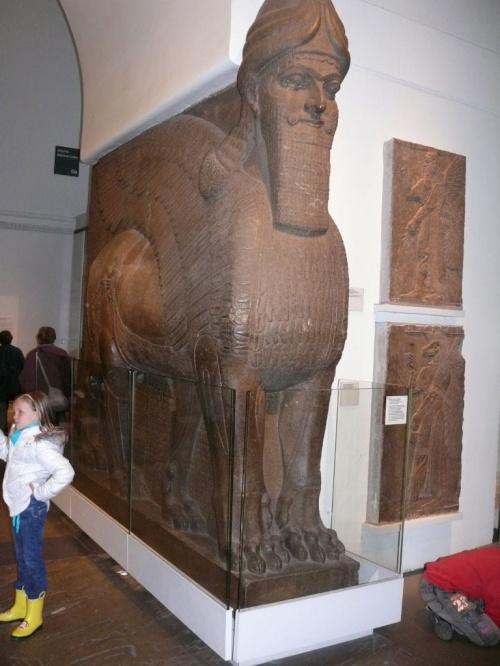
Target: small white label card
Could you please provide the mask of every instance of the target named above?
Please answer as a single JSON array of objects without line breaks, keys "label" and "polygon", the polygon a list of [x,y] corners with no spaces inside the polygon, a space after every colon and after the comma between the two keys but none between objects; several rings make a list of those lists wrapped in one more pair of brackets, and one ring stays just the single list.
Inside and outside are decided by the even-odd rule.
[{"label": "small white label card", "polygon": [[339,381],[340,397],[340,406],[355,406],[359,405],[359,381],[352,381],[342,380]]},{"label": "small white label card", "polygon": [[408,396],[386,396],[385,425],[389,425],[406,424],[407,420],[407,414]]},{"label": "small white label card", "polygon": [[348,311],[363,311],[364,293],[364,289],[351,287],[349,290],[349,298]]}]

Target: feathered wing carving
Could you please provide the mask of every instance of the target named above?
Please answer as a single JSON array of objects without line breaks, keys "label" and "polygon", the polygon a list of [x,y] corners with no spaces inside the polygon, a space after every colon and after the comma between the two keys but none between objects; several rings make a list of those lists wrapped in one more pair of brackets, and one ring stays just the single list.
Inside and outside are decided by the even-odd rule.
[{"label": "feathered wing carving", "polygon": [[274,367],[286,369],[322,368],[330,366],[340,358],[345,339],[347,324],[347,311],[346,300],[348,289],[347,265],[342,241],[333,222],[323,238],[308,239],[271,230],[264,232],[268,236],[267,242],[262,249],[262,260],[266,265],[275,267],[275,273],[262,274],[257,293],[254,316],[255,330],[251,345],[253,363],[258,367]]},{"label": "feathered wing carving", "polygon": [[188,336],[188,318],[197,318],[196,306],[203,311],[204,317],[199,326],[206,325],[205,317],[212,286],[201,268],[217,261],[219,256],[206,257],[207,253],[219,255],[221,250],[217,242],[209,241],[210,229],[207,225],[207,204],[199,192],[199,176],[200,166],[207,151],[223,140],[224,134],[214,126],[201,119],[189,116],[180,116],[161,126],[154,128],[102,159],[96,167],[94,178],[95,195],[101,218],[108,231],[115,235],[127,229],[136,229],[148,239],[155,253],[169,341],[176,350],[186,347]]},{"label": "feathered wing carving", "polygon": [[95,169],[96,198],[103,224],[114,235],[128,229],[136,229],[147,238],[155,253],[169,344],[177,351],[186,348],[190,339],[208,333],[224,356],[245,357],[253,368],[282,367],[286,369],[328,366],[340,357],[346,335],[347,264],[340,234],[333,223],[324,237],[308,239],[273,229],[266,187],[262,182],[239,170],[229,178],[224,195],[215,201],[208,201],[200,195],[199,184],[201,166],[208,151],[223,141],[224,133],[203,119],[190,116],[179,116],[160,127],[156,127],[102,160]]}]

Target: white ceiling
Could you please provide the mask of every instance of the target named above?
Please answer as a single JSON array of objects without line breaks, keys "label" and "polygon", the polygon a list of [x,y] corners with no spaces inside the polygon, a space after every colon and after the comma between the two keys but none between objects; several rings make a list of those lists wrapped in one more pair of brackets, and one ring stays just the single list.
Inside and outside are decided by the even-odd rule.
[{"label": "white ceiling", "polygon": [[59,0],[70,27],[78,54],[82,80],[84,113],[83,118],[81,152],[83,161],[93,163],[103,154],[147,128],[160,122],[201,98],[227,85],[234,80],[246,31],[263,0],[140,0]]}]

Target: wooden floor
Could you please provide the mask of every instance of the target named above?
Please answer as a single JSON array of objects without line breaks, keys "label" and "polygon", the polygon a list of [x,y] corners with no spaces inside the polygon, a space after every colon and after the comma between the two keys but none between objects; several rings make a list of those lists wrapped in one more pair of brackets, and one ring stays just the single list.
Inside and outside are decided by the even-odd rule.
[{"label": "wooden floor", "polygon": [[[45,549],[49,581],[45,608],[43,629],[25,642],[16,643],[9,640],[13,625],[0,625],[0,666],[194,666],[206,664],[219,665],[225,663],[130,576],[125,574],[111,557],[102,550],[56,507],[52,505],[47,522]],[[498,666],[500,662],[500,646],[481,649],[457,635],[449,642],[443,642],[434,635],[423,603],[418,593],[419,574],[405,578],[403,617],[400,623],[377,629],[372,636],[297,656],[268,662],[277,666],[348,666]],[[16,568],[11,539],[10,522],[3,502],[0,511],[0,606],[5,609],[11,606]]]}]

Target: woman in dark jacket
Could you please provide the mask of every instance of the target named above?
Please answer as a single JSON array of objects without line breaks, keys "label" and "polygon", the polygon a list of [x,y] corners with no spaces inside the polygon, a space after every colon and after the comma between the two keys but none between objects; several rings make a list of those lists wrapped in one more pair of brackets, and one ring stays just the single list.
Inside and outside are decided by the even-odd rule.
[{"label": "woman in dark jacket", "polygon": [[[24,368],[19,378],[23,392],[41,391],[48,394],[49,386],[60,389],[69,400],[71,392],[71,362],[68,353],[63,349],[55,345],[56,335],[54,328],[47,326],[39,328],[36,336],[37,347],[31,350],[26,356]],[[55,413],[56,419],[58,424],[61,413]]]}]

